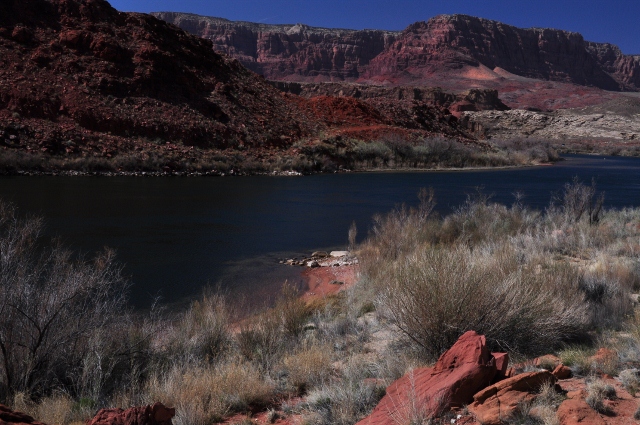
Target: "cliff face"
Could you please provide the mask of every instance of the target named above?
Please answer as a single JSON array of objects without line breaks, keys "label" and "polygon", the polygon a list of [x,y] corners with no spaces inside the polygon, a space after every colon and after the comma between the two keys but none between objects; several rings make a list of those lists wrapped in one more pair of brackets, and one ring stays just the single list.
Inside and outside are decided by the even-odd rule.
[{"label": "cliff face", "polygon": [[315,81],[338,80],[401,83],[413,82],[422,84],[437,83],[450,78],[474,81],[505,80],[505,73],[522,77],[596,87],[607,90],[640,90],[640,61],[637,57],[624,55],[615,45],[587,42],[580,34],[552,29],[523,29],[498,22],[464,15],[441,15],[424,22],[416,22],[401,32],[339,30],[315,28],[299,25],[263,25],[175,13],[155,13],[157,17],[173,23],[190,32],[212,40],[215,49],[237,58],[245,65],[268,78],[295,81]]},{"label": "cliff face", "polygon": [[187,31],[212,41],[215,50],[237,58],[250,69],[271,79],[293,79],[323,81],[354,79],[359,78],[369,62],[392,44],[399,33],[395,32],[368,30],[361,31],[317,28],[299,24],[293,25],[268,25],[245,22],[234,22],[223,19],[180,13],[161,12],[152,14]]},{"label": "cliff face", "polygon": [[500,68],[516,75],[537,79],[571,82],[580,85],[591,85],[610,90],[619,90],[621,76],[608,74],[603,67],[603,63],[588,47],[597,43],[587,43],[580,34],[550,29],[521,29],[494,21],[462,15],[442,15],[425,22],[418,22],[408,27],[389,49],[376,58],[368,69],[367,76],[390,75],[406,72],[418,78],[430,73],[462,70],[466,67],[477,67],[482,65],[492,70]]}]

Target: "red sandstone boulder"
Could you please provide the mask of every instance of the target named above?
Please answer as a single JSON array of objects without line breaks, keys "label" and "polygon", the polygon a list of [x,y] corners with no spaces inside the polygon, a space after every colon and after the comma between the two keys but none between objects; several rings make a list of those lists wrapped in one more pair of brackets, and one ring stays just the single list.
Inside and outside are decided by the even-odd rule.
[{"label": "red sandstone boulder", "polygon": [[606,422],[601,415],[594,410],[581,398],[575,398],[563,401],[560,405],[557,412],[557,416],[561,425],[580,425],[584,424],[593,425],[605,425]]},{"label": "red sandstone boulder", "polygon": [[166,407],[161,403],[155,403],[153,406],[149,405],[142,407],[134,407],[124,410],[119,408],[113,409],[101,409],[92,420],[87,423],[87,425],[172,425],[172,419],[175,414],[175,409]]},{"label": "red sandstone boulder", "polygon": [[496,374],[495,381],[499,381],[506,378],[511,376],[509,366],[508,368],[509,362],[509,358],[508,353],[502,353],[492,352],[491,354],[494,358],[496,369]]},{"label": "red sandstone boulder", "polygon": [[33,425],[46,425],[42,423],[37,421],[36,421],[30,416],[24,413],[14,411],[5,406],[0,404],[0,425],[9,424],[24,425],[28,424]]},{"label": "red sandstone boulder", "polygon": [[[487,349],[485,337],[469,330],[447,351],[439,359],[434,367],[416,369],[393,383],[386,389],[386,394],[370,415],[358,423],[358,425],[394,425],[400,423],[410,423],[412,419],[436,416],[451,407],[459,407],[472,401],[473,394],[490,384],[497,374],[496,361]],[[506,370],[507,357],[500,357],[501,367]]]},{"label": "red sandstone boulder", "polygon": [[556,383],[556,379],[549,371],[540,371],[521,374],[501,381],[484,389],[473,396],[474,402],[468,406],[469,411],[476,417],[477,421],[484,425],[498,425],[502,423],[513,415],[520,404],[533,401],[542,385],[549,382]]},{"label": "red sandstone boulder", "polygon": [[553,370],[552,374],[559,380],[568,379],[572,377],[572,370],[568,367],[561,364],[560,364]]},{"label": "red sandstone boulder", "polygon": [[534,366],[541,368],[550,370],[554,370],[556,367],[562,363],[561,359],[554,355],[548,354],[547,355],[541,356],[534,359]]}]

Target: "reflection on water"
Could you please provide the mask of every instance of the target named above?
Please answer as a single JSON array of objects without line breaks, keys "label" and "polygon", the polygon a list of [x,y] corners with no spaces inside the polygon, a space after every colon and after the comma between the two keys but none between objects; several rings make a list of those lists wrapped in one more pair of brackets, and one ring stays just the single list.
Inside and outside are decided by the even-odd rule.
[{"label": "reflection on water", "polygon": [[175,302],[199,295],[205,285],[219,286],[237,295],[256,294],[258,299],[265,297],[286,280],[300,285],[299,269],[276,264],[279,258],[307,254],[314,250],[344,248],[347,243],[347,231],[352,221],[356,221],[360,239],[366,236],[373,214],[386,212],[401,203],[417,204],[416,192],[422,187],[435,188],[438,212],[445,214],[458,206],[480,186],[496,202],[513,203],[515,191],[525,194],[524,203],[536,208],[543,208],[549,204],[552,192],[557,192],[575,176],[588,183],[594,178],[599,189],[606,191],[606,205],[617,207],[640,205],[640,159],[607,157],[570,156],[567,161],[548,167],[492,171],[372,173],[322,175],[302,177],[269,177],[263,176],[226,178],[48,177],[0,177],[0,197],[15,202],[21,211],[45,216],[49,234],[60,236],[70,247],[91,253],[107,246],[115,249],[133,283],[132,302],[137,306],[148,306],[158,294],[167,302]]}]

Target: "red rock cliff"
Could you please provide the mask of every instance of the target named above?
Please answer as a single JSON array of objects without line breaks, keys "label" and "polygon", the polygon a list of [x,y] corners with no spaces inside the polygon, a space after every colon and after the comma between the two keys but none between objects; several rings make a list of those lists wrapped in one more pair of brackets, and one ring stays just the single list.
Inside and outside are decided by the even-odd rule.
[{"label": "red rock cliff", "polygon": [[292,78],[321,81],[357,79],[371,60],[380,54],[394,42],[398,32],[367,30],[358,31],[354,30],[316,28],[301,24],[291,25],[270,25],[230,21],[223,19],[180,13],[160,12],[153,14],[159,18],[175,24],[187,31],[212,41],[216,51],[223,52],[237,58],[250,69],[271,79]]},{"label": "red rock cliff", "polygon": [[215,49],[237,58],[246,66],[268,78],[295,81],[357,80],[375,82],[400,83],[412,82],[430,84],[450,76],[471,80],[501,78],[501,74],[491,74],[497,67],[512,74],[529,78],[565,82],[611,90],[640,90],[640,58],[624,54],[614,45],[588,42],[580,34],[561,30],[532,28],[522,29],[495,21],[463,15],[439,15],[426,22],[414,23],[401,32],[341,30],[314,28],[303,25],[269,25],[245,23],[178,13],[155,13],[158,17],[173,23],[190,32],[212,40]]}]

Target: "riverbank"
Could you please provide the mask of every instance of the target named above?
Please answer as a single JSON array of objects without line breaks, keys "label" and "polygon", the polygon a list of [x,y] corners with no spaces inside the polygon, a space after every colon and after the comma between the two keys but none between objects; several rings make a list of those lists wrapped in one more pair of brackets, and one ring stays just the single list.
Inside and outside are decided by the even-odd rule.
[{"label": "riverbank", "polygon": [[338,293],[351,287],[356,283],[360,276],[360,272],[359,265],[356,264],[352,265],[346,265],[327,267],[306,268],[301,274],[307,282],[308,289],[302,293],[301,297],[305,302],[310,302],[324,298]]},{"label": "riverbank", "polygon": [[175,145],[153,145],[140,152],[122,152],[105,155],[92,152],[60,154],[56,155],[5,147],[0,149],[0,175],[66,175],[143,176],[166,175],[276,175],[329,173],[347,171],[453,169],[489,168],[511,166],[534,165],[541,162],[552,162],[558,159],[557,153],[548,143],[537,141],[490,141],[449,139],[434,136],[413,140],[387,136],[371,141],[326,136],[322,138],[308,138],[281,149],[272,149],[263,147],[216,149],[200,149]]},{"label": "riverbank", "polygon": [[[88,177],[203,177],[210,176],[214,177],[253,176],[273,176],[280,177],[285,176],[289,177],[311,175],[345,173],[382,173],[405,172],[434,172],[463,171],[504,170],[552,165],[563,160],[563,157],[550,162],[539,162],[528,164],[485,166],[451,167],[442,166],[434,167],[408,167],[364,168],[356,169],[340,168],[330,171],[318,171],[304,172],[291,170],[281,171],[276,170],[269,172],[251,172],[230,170],[225,172],[215,170],[199,172],[175,171],[85,171],[67,170],[57,171],[53,170],[43,171],[30,171],[0,172],[0,176],[35,176]],[[566,152],[570,155],[575,152]]]}]

